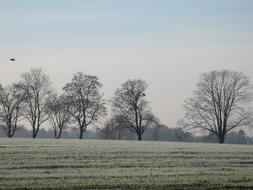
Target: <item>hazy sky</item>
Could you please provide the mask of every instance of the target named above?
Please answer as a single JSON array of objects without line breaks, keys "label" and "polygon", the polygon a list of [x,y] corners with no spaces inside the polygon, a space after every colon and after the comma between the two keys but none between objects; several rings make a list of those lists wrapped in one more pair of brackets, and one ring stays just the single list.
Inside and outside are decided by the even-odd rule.
[{"label": "hazy sky", "polygon": [[[103,90],[106,98],[111,98],[116,88],[128,79],[140,78],[146,80],[150,85],[147,94],[154,112],[164,123],[171,127],[175,125],[177,120],[183,117],[184,113],[182,106],[186,98],[190,97],[196,86],[200,73],[218,69],[226,69],[242,71],[253,80],[253,0],[247,0],[40,0],[0,0],[0,82],[4,85],[19,79],[21,73],[35,67],[43,67],[50,76],[54,86],[60,91],[63,85],[71,79],[74,72],[82,71],[88,74],[96,74],[104,85]],[[12,57],[16,58],[16,63],[8,61]]]}]

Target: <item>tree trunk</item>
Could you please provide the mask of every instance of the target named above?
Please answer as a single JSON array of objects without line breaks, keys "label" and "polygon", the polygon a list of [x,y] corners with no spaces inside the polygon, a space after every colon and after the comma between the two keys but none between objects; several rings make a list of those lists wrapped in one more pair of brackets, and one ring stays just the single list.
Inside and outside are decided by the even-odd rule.
[{"label": "tree trunk", "polygon": [[33,128],[32,138],[36,138],[36,136],[35,131],[36,131],[34,127]]},{"label": "tree trunk", "polygon": [[57,136],[57,129],[55,127],[54,131],[54,135],[55,139],[59,138]]},{"label": "tree trunk", "polygon": [[219,137],[218,135],[219,141],[220,144],[224,144],[225,139],[225,135],[221,134],[223,135],[219,135]]},{"label": "tree trunk", "polygon": [[61,131],[59,131],[57,139],[60,139],[62,134],[62,129],[59,130]]},{"label": "tree trunk", "polygon": [[33,136],[31,137],[36,138],[39,130],[39,128],[36,129],[35,127],[33,130]]},{"label": "tree trunk", "polygon": [[37,134],[35,133],[33,133],[32,138],[36,138]]},{"label": "tree trunk", "polygon": [[7,136],[8,138],[12,138],[14,135],[15,134],[8,133]]},{"label": "tree trunk", "polygon": [[8,130],[7,135],[8,138],[12,138],[14,134],[14,132],[12,135],[11,131],[11,127],[8,126]]},{"label": "tree trunk", "polygon": [[80,132],[79,139],[83,139],[84,130],[81,130],[80,128]]},{"label": "tree trunk", "polygon": [[39,128],[37,127],[36,126],[36,121],[33,121],[32,124],[33,132],[32,130],[33,134],[32,132],[32,138],[36,138]]},{"label": "tree trunk", "polygon": [[142,141],[142,134],[137,134],[138,136],[138,141]]},{"label": "tree trunk", "polygon": [[8,124],[11,122],[7,122],[6,126],[7,128],[8,129],[4,130],[5,133],[8,138],[12,138],[14,134],[14,131],[15,127],[12,131],[12,125]]}]

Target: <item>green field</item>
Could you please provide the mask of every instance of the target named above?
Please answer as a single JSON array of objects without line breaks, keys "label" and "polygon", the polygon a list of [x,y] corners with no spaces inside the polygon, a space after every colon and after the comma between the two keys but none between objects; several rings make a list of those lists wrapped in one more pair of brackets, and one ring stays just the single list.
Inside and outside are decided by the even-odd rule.
[{"label": "green field", "polygon": [[0,189],[253,189],[253,146],[236,145],[202,144],[171,143],[163,142],[142,142],[120,141],[80,140],[16,139],[0,139]]}]

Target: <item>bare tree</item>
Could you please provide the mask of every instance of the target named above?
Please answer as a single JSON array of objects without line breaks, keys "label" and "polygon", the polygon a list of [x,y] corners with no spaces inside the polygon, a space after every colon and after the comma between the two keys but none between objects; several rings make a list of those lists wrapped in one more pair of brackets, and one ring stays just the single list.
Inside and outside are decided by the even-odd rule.
[{"label": "bare tree", "polygon": [[77,72],[73,77],[71,82],[66,84],[63,89],[68,99],[70,106],[69,112],[74,119],[78,123],[80,134],[78,139],[83,139],[83,134],[86,130],[88,126],[95,123],[100,118],[98,117],[106,114],[105,101],[102,97],[102,95],[100,92],[102,85],[96,76],[86,75],[81,72]]},{"label": "bare tree", "polygon": [[18,90],[15,86],[16,85],[8,86],[4,88],[0,85],[0,119],[1,125],[4,131],[9,138],[13,137],[17,128],[18,128],[18,121],[20,120],[21,112],[21,104],[23,100],[24,102],[24,97]]},{"label": "bare tree", "polygon": [[104,126],[102,128],[98,128],[98,132],[101,137],[107,139],[117,140],[121,140],[128,136],[129,136],[130,131],[129,131],[125,122],[124,116],[116,115],[106,121]]},{"label": "bare tree", "polygon": [[225,135],[229,132],[237,127],[249,125],[251,121],[252,117],[251,112],[247,111],[245,106],[252,100],[252,94],[249,79],[244,75],[242,73],[223,70],[225,71],[212,71],[208,73],[203,73],[201,76],[200,81],[197,85],[197,89],[194,93],[194,97],[187,100],[185,106],[186,112],[187,126],[193,128],[199,128],[214,134],[219,138],[219,143],[224,143]]},{"label": "bare tree", "polygon": [[46,121],[47,121],[49,117],[47,104],[52,94],[52,90],[50,86],[49,76],[45,74],[43,70],[39,68],[40,69],[31,69],[31,71],[26,73],[23,73],[21,77],[22,79],[19,83],[19,87],[25,95],[26,96],[24,109],[23,112],[24,117],[26,118],[31,125],[31,126],[33,130],[32,138],[36,138],[37,135],[41,125]]},{"label": "bare tree", "polygon": [[148,108],[148,103],[145,99],[145,92],[148,86],[146,82],[142,80],[129,80],[123,84],[120,88],[116,90],[115,95],[112,101],[113,109],[114,113],[117,115],[123,115],[126,121],[125,123],[126,123],[128,127],[132,132],[136,133],[139,141],[143,140],[142,139],[142,136],[146,128],[156,124],[157,120],[157,119],[152,113],[149,107]]},{"label": "bare tree", "polygon": [[69,110],[70,106],[63,95],[58,97],[56,94],[50,99],[50,100],[48,104],[49,114],[50,112],[50,121],[54,131],[54,135],[56,139],[60,139],[62,134],[63,130],[67,128],[70,123],[71,119],[70,119],[71,117],[69,113]]}]

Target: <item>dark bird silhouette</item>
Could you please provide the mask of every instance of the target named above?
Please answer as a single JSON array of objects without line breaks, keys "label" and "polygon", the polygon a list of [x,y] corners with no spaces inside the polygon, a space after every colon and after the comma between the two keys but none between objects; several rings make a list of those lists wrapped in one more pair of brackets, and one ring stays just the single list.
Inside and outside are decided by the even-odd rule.
[{"label": "dark bird silhouette", "polygon": [[143,96],[146,96],[145,92],[144,94],[143,92]]},{"label": "dark bird silhouette", "polygon": [[11,58],[10,61],[16,61],[16,59],[15,58]]}]

